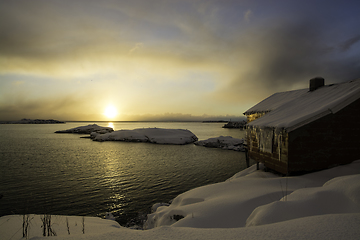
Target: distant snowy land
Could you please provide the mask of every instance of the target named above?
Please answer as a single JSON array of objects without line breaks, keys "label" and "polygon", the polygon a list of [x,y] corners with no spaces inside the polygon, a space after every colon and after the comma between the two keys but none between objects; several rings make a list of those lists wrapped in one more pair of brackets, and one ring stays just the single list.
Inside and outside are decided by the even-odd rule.
[{"label": "distant snowy land", "polygon": [[[51,216],[51,228],[57,235],[56,239],[90,239],[94,240],[107,239],[201,239],[272,239],[276,240],[287,239],[311,240],[316,239],[360,239],[360,159],[350,164],[299,176],[283,177],[263,170],[263,166],[258,170],[253,166],[238,173],[226,181],[193,189],[177,196],[170,204],[154,204],[153,213],[149,214],[145,226],[148,230],[134,230],[122,227],[116,222],[112,220],[93,217],[69,216]],[[23,215],[9,215],[0,218],[0,239],[22,239]],[[42,237],[43,231],[41,219],[42,215],[28,215],[29,222],[28,237],[38,239]]]},{"label": "distant snowy land", "polygon": [[46,119],[48,120],[42,119],[28,119],[24,118],[18,121],[0,121],[0,124],[58,124],[65,123],[65,122],[57,120],[51,119]]}]

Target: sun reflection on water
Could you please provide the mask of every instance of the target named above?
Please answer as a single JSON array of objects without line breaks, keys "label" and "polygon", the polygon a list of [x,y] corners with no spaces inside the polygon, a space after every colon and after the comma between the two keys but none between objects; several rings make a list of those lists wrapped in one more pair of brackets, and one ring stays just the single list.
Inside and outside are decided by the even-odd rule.
[{"label": "sun reflection on water", "polygon": [[125,195],[121,194],[119,194],[115,193],[114,195],[110,197],[110,199],[112,203],[108,204],[108,206],[109,210],[113,213],[119,214],[123,212],[124,203],[125,199]]},{"label": "sun reflection on water", "polygon": [[115,131],[114,126],[115,125],[111,122],[109,122],[107,126],[108,127],[110,127],[114,129]]}]

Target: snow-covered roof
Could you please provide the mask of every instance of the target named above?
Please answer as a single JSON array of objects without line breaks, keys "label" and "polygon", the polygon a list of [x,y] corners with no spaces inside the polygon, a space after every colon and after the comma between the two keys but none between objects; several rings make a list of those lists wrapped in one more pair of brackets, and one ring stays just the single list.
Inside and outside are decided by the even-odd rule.
[{"label": "snow-covered roof", "polygon": [[244,113],[246,115],[257,113],[268,112],[267,114],[247,124],[251,126],[284,128],[289,132],[329,114],[333,114],[337,112],[360,98],[360,79],[351,81],[337,84],[332,84],[321,87],[314,91],[310,91],[307,89],[276,93],[267,98],[251,108]]}]

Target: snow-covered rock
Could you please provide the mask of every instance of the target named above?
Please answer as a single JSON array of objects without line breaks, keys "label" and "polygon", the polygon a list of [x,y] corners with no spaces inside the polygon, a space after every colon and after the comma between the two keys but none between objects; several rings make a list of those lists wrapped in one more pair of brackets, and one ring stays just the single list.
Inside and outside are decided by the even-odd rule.
[{"label": "snow-covered rock", "polygon": [[111,212],[106,212],[105,217],[105,219],[114,220],[115,220],[115,218]]},{"label": "snow-covered rock", "polygon": [[114,130],[110,127],[103,127],[96,124],[91,124],[93,125],[82,126],[65,130],[61,130],[54,132],[57,133],[70,133],[85,134],[89,134],[93,132],[104,134],[104,133],[113,132]]},{"label": "snow-covered rock", "polygon": [[151,212],[156,212],[158,208],[164,206],[168,207],[170,204],[168,203],[158,203],[154,204],[151,208]]},{"label": "snow-covered rock", "polygon": [[128,130],[120,130],[109,133],[104,134],[96,133],[91,133],[91,138],[95,141],[117,141],[140,142],[145,142],[163,144],[175,144],[179,145],[193,143],[198,139],[191,131],[182,129],[173,129],[151,128],[138,128],[140,129]]},{"label": "snow-covered rock", "polygon": [[245,120],[238,122],[239,121],[235,122],[230,121],[223,126],[223,128],[233,128],[244,129],[247,122],[248,121]]},{"label": "snow-covered rock", "polygon": [[221,148],[226,150],[245,151],[245,148],[243,147],[244,139],[233,138],[230,136],[219,136],[221,137],[211,138],[204,140],[198,141],[194,143],[195,145],[213,148]]}]

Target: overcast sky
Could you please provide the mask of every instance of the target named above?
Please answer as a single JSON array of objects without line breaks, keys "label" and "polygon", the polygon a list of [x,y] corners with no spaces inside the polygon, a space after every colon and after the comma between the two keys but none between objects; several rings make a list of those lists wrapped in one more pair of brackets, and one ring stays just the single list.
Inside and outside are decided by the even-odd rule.
[{"label": "overcast sky", "polygon": [[[17,120],[23,118],[50,118],[62,120],[127,120],[198,119],[205,117],[225,116],[229,118],[242,115],[247,109],[275,92],[306,88],[311,77],[322,76],[328,84],[360,78],[360,1],[276,0],[103,0],[0,0],[0,120]],[[102,113],[109,104],[117,108],[118,114],[115,119],[109,119]]]}]

